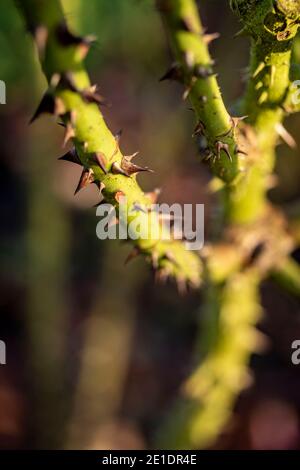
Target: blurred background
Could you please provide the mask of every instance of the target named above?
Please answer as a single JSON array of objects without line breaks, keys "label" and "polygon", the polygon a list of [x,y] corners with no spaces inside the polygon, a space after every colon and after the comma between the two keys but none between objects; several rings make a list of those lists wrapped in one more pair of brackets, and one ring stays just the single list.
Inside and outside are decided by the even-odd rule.
[{"label": "blurred background", "polygon": [[[28,123],[46,87],[31,39],[27,34],[12,0],[2,0],[0,20],[0,79],[5,81],[7,89],[7,105],[0,105],[1,147],[0,154],[0,202],[1,218],[0,241],[0,339],[6,342],[8,364],[0,366],[0,448],[141,449],[150,448],[153,436],[191,369],[201,307],[201,293],[193,292],[181,298],[173,284],[158,286],[144,260],[136,259],[128,267],[123,265],[131,247],[116,241],[99,242],[95,232],[97,220],[94,207],[99,197],[94,185],[73,196],[81,170],[74,165],[56,160],[62,153],[62,130],[51,117],[45,116],[29,127]],[[188,103],[182,101],[182,88],[176,84],[159,81],[171,61],[160,19],[151,0],[64,0],[63,4],[69,24],[80,34],[95,34],[98,38],[86,61],[92,80],[113,106],[102,110],[113,133],[123,129],[121,146],[126,154],[141,151],[141,162],[156,170],[153,175],[140,176],[139,181],[145,190],[162,187],[160,202],[205,203],[207,222],[215,208],[206,187],[210,177],[207,169],[197,161],[197,149],[191,137],[194,119]],[[300,338],[300,303],[269,281],[264,283],[262,290],[264,317],[259,327],[268,338],[268,348],[264,354],[251,359],[254,382],[238,399],[230,422],[214,445],[215,449],[300,449],[300,368],[291,364],[291,342]],[[231,104],[243,91],[243,81],[248,60],[248,41],[242,38],[233,39],[239,27],[226,2],[210,0],[201,3],[201,13],[208,32],[221,32],[221,39],[214,42],[211,48],[226,103]],[[300,196],[300,154],[280,145],[277,168],[280,183],[270,196],[278,204],[290,205]],[[289,119],[288,128],[299,142],[300,115]]]}]

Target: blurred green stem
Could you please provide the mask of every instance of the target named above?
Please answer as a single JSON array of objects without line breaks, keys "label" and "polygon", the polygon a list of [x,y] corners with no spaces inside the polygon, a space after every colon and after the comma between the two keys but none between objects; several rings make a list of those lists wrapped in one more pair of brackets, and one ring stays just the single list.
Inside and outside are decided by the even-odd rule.
[{"label": "blurred green stem", "polygon": [[[233,163],[239,171],[234,173],[234,178],[224,178],[221,170],[224,160],[213,158],[211,164],[213,171],[223,180],[222,203],[225,215],[224,226],[231,225],[231,234],[239,231],[256,239],[256,245],[270,243],[258,226],[267,222],[263,218],[267,212],[267,192],[270,176],[273,170],[278,129],[284,116],[283,110],[290,88],[289,76],[292,41],[298,28],[299,8],[292,13],[280,4],[275,10],[269,0],[258,2],[231,0],[231,6],[244,22],[244,29],[252,38],[250,75],[241,113],[248,116],[246,123],[240,123],[238,119],[230,117],[225,109],[215,77],[208,77],[205,73],[212,64],[207,47],[211,35],[203,33],[194,0],[159,0],[157,4],[164,21],[174,55],[179,63],[185,85],[190,86],[190,62],[202,71],[203,76],[193,81],[189,94],[198,122],[199,133],[206,138],[210,152],[211,145],[216,139],[215,126],[219,126],[218,132],[225,131],[224,119],[232,125],[231,132],[227,127],[226,142],[235,148],[236,158]],[[208,254],[205,298],[203,311],[210,320],[199,336],[205,353],[200,364],[187,383],[184,396],[178,402],[159,432],[158,443],[168,447],[183,448],[208,446],[212,443],[228,419],[236,396],[245,385],[243,380],[251,354],[257,347],[259,343],[254,327],[260,315],[259,296],[259,285],[265,273],[264,262],[260,265],[254,261],[252,266],[243,261],[244,246],[237,244],[233,236],[234,249],[240,256],[231,256],[233,269],[222,268],[221,263],[215,263]],[[289,260],[289,266],[281,266],[283,278],[291,277],[293,290],[298,284],[298,272]],[[286,255],[286,245],[282,242],[282,252],[278,244],[277,260]],[[225,251],[224,263],[227,264]],[[285,236],[282,230],[283,241]]]}]

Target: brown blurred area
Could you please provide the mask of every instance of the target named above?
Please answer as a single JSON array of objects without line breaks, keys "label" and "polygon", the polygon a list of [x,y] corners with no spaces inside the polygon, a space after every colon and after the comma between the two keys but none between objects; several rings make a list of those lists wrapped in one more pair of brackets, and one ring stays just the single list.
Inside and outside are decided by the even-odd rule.
[{"label": "brown blurred area", "polygon": [[[62,130],[52,118],[45,116],[29,127],[28,122],[46,86],[29,37],[25,35],[23,24],[11,0],[3,0],[0,18],[0,79],[5,81],[7,89],[7,105],[0,105],[1,150],[0,155],[0,203],[1,217],[0,240],[0,337],[7,345],[7,365],[0,365],[0,448],[142,449],[151,447],[153,435],[191,369],[201,303],[201,292],[192,292],[181,298],[173,284],[157,285],[145,261],[139,258],[125,267],[124,262],[131,248],[117,241],[99,241],[95,235],[97,220],[93,206],[98,200],[96,188],[91,187],[73,196],[81,169],[56,159],[62,155]],[[113,106],[102,110],[113,132],[123,129],[121,145],[126,154],[140,150],[140,163],[155,169],[154,175],[140,175],[139,181],[145,190],[162,187],[160,202],[205,203],[206,228],[215,207],[207,188],[209,173],[206,167],[200,164],[192,134],[194,119],[188,103],[183,101],[180,85],[158,81],[171,59],[160,20],[151,0],[64,0],[67,21],[79,32],[96,34],[99,38],[89,54],[87,65],[93,80]],[[300,303],[269,281],[264,283],[262,290],[264,317],[259,327],[268,339],[268,349],[261,355],[255,355],[250,363],[254,382],[238,399],[232,418],[215,445],[215,449],[300,449],[300,368],[291,363],[291,343],[300,337]],[[201,2],[201,13],[208,32],[221,32],[221,38],[211,46],[226,104],[233,103],[243,91],[243,72],[248,62],[248,42],[245,38],[233,39],[239,27],[226,2],[212,0]],[[300,165],[299,150],[293,151],[283,145],[278,148],[277,172],[280,182],[270,195],[275,203],[288,205],[300,197]],[[298,129],[300,116],[289,118],[288,128],[300,144]]]}]

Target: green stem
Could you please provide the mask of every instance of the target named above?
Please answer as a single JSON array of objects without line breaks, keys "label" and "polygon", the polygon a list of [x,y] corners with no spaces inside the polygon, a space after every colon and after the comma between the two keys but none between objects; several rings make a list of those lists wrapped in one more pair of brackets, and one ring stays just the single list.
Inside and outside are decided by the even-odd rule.
[{"label": "green stem", "polygon": [[[141,170],[122,154],[115,136],[109,130],[99,109],[98,102],[102,100],[91,86],[88,75],[85,70],[83,60],[88,51],[90,43],[89,38],[80,38],[72,34],[67,28],[59,0],[25,0],[17,3],[23,15],[28,28],[34,36],[40,53],[41,63],[50,87],[39,111],[50,111],[61,119],[66,127],[66,138],[72,138],[78,158],[83,167],[83,176],[82,185],[93,182],[99,186],[105,201],[115,207],[118,217],[127,217],[133,233],[130,238],[137,252],[143,254],[150,259],[162,277],[174,277],[178,283],[189,283],[197,287],[200,283],[201,271],[200,260],[196,254],[187,250],[182,242],[165,239],[165,230],[159,217],[151,208],[153,195],[145,194],[137,183],[136,174]],[[126,198],[125,205],[119,206],[121,196]]]},{"label": "green stem", "polygon": [[[213,68],[213,62],[208,51],[208,44],[213,37],[204,33],[194,0],[157,0],[158,8],[161,12],[175,57],[177,61],[177,67],[175,71],[175,76],[185,84],[189,98],[195,112],[197,120],[196,132],[203,134],[207,143],[206,156],[210,162],[213,172],[226,182],[233,181],[238,173],[238,150],[235,138],[234,123],[225,107]],[[170,79],[174,75],[170,72]]]},{"label": "green stem", "polygon": [[273,171],[275,160],[275,148],[278,137],[278,129],[284,117],[284,108],[290,89],[290,64],[293,41],[298,29],[298,21],[300,15],[299,2],[276,1],[273,6],[269,0],[262,0],[259,4],[243,0],[231,0],[231,6],[240,18],[244,25],[244,31],[252,37],[251,52],[250,77],[243,105],[242,112],[248,115],[248,121],[253,127],[256,134],[256,152],[249,156],[245,175],[234,188],[226,188],[226,204],[228,221],[238,223],[250,223],[260,218],[265,210],[269,176]]},{"label": "green stem", "polygon": [[186,383],[182,393],[172,412],[159,431],[158,440],[160,448],[184,449],[208,447],[213,443],[218,433],[224,426],[230,417],[236,396],[249,382],[248,364],[251,352],[259,347],[260,338],[255,326],[261,311],[259,304],[258,287],[260,277],[256,270],[249,270],[243,273],[237,273],[224,285],[210,285],[207,290],[206,301],[203,307],[203,314],[206,320],[205,331],[205,345],[201,336],[201,349],[204,359],[192,374]]},{"label": "green stem", "polygon": [[[243,387],[250,355],[257,344],[258,334],[254,328],[260,313],[259,298],[259,286],[264,273],[264,267],[258,263],[247,269],[243,252],[245,248],[240,241],[232,246],[233,252],[224,244],[220,244],[218,249],[208,254],[206,276],[208,280],[205,295],[205,311],[209,314],[210,322],[200,334],[200,342],[205,344],[205,356],[187,384],[186,393],[178,402],[159,432],[159,443],[170,447],[183,448],[208,446],[212,443],[228,419],[236,396]],[[212,169],[223,181],[223,206],[226,224],[233,224],[231,228],[234,234],[242,230],[245,239],[255,239],[258,244],[262,235],[259,226],[266,221],[260,220],[267,210],[266,197],[269,176],[273,172],[277,135],[277,125],[281,124],[284,114],[283,108],[289,92],[289,75],[292,40],[298,27],[288,15],[273,9],[270,1],[234,1],[230,3],[245,22],[245,30],[253,36],[251,54],[251,75],[243,105],[242,114],[248,115],[247,123],[240,124],[227,117],[237,128],[234,136],[234,128],[229,135],[237,149],[235,141],[247,151],[247,156],[241,155],[236,165],[239,171],[233,179],[224,178],[219,168],[215,168],[215,163],[224,164],[222,159],[212,161]],[[197,18],[196,3],[192,0],[163,0],[159,3],[175,57],[181,63],[185,84],[190,83],[189,69],[184,66],[185,57],[192,52],[197,58],[197,66],[207,67],[211,62],[200,22]],[[191,90],[190,95],[197,117],[201,120],[201,129],[210,145],[216,137],[212,121],[218,125],[224,122],[224,109],[227,116],[215,78],[197,80]],[[209,109],[204,108],[202,98],[208,96]],[[181,26],[188,24],[188,32]],[[294,271],[294,286],[296,276]]]}]

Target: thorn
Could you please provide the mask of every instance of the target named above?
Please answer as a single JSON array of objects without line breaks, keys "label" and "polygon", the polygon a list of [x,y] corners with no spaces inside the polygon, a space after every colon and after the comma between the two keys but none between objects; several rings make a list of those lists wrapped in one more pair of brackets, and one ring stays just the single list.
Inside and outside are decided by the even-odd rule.
[{"label": "thorn", "polygon": [[95,103],[99,105],[103,105],[110,106],[110,105],[105,98],[98,93],[97,92],[97,85],[94,85],[89,88],[80,91],[80,94],[85,101],[89,103]]},{"label": "thorn", "polygon": [[197,65],[196,65],[194,69],[194,73],[197,78],[207,79],[208,78],[214,75],[215,75],[213,70],[211,66]]},{"label": "thorn", "polygon": [[269,190],[274,188],[278,186],[279,180],[278,176],[276,175],[268,175],[266,179],[266,189]]},{"label": "thorn", "polygon": [[108,172],[106,168],[107,160],[105,156],[102,152],[95,152],[92,158],[94,162],[96,162],[104,173],[107,174]]},{"label": "thorn", "polygon": [[263,82],[259,81],[258,81],[255,86],[255,90],[257,90],[257,91],[261,89],[261,87],[262,89],[264,85]]},{"label": "thorn", "polygon": [[126,156],[123,157],[125,158],[131,162],[132,159],[136,157],[139,153],[139,151],[136,152],[133,153],[133,154]]},{"label": "thorn", "polygon": [[153,172],[153,170],[152,170],[147,167],[143,167],[134,164],[130,161],[139,153],[137,152],[129,156],[123,156],[121,163],[121,167],[125,172],[127,176],[131,176],[133,174],[141,172]]},{"label": "thorn", "polygon": [[59,158],[59,160],[65,161],[77,164],[82,165],[75,147],[72,148],[72,149]]},{"label": "thorn", "polygon": [[111,166],[112,173],[117,174],[121,174],[125,176],[128,176],[125,172],[121,167],[119,163],[120,162],[113,162],[112,167]]},{"label": "thorn", "polygon": [[217,152],[217,158],[220,159],[221,151],[223,150],[226,154],[231,163],[232,162],[232,158],[229,149],[229,145],[220,141],[218,141],[215,143],[215,147]]},{"label": "thorn", "polygon": [[84,169],[81,174],[79,182],[74,193],[75,196],[81,189],[94,182],[94,177],[93,172],[90,168],[89,170],[85,169]]},{"label": "thorn", "polygon": [[61,75],[58,73],[53,73],[50,79],[50,84],[51,88],[56,88],[58,85],[61,78]]},{"label": "thorn", "polygon": [[182,296],[186,295],[187,293],[187,284],[184,278],[180,277],[176,277],[176,282],[179,294]]},{"label": "thorn", "polygon": [[105,188],[106,187],[104,183],[101,181],[99,187],[99,193],[102,194],[102,192]]},{"label": "thorn", "polygon": [[236,117],[231,117],[232,124],[234,129],[238,126],[240,122],[248,118],[248,115],[244,115],[246,116]]},{"label": "thorn", "polygon": [[267,101],[268,97],[268,93],[267,91],[263,91],[258,99],[258,104],[261,105],[265,102]]},{"label": "thorn", "polygon": [[138,247],[134,247],[132,251],[129,254],[126,259],[124,263],[126,265],[135,258],[141,254],[140,249]]},{"label": "thorn", "polygon": [[206,127],[204,123],[200,120],[199,121],[195,127],[194,130],[192,137],[194,137],[200,135],[204,135],[205,133],[205,129]]},{"label": "thorn", "polygon": [[213,41],[219,38],[220,37],[220,33],[216,32],[217,33],[205,34],[203,35],[203,39],[204,43],[208,45]]},{"label": "thorn", "polygon": [[79,90],[74,79],[73,74],[72,72],[64,72],[61,76],[59,80],[59,82],[56,86],[60,87],[61,88],[66,88],[74,92],[79,92]]},{"label": "thorn", "polygon": [[190,70],[194,67],[195,63],[194,53],[193,52],[189,50],[190,51],[185,52],[184,57],[186,65]]},{"label": "thorn", "polygon": [[72,33],[68,28],[65,22],[63,20],[58,26],[56,30],[56,36],[58,41],[61,45],[65,47],[74,46],[79,46],[81,49],[81,58],[85,57],[91,45],[96,39],[94,36],[88,36],[84,37],[78,36]]},{"label": "thorn", "polygon": [[277,123],[275,126],[275,129],[277,133],[290,148],[295,149],[297,146],[297,144],[294,138],[293,137],[285,128],[281,123]]},{"label": "thorn", "polygon": [[248,34],[248,32],[247,27],[243,27],[243,28],[236,33],[235,33],[233,37],[234,37],[234,39],[238,38],[242,36],[247,36]]},{"label": "thorn", "polygon": [[52,94],[47,91],[44,95],[33,116],[32,117],[29,122],[30,124],[34,122],[41,114],[46,113],[52,114],[56,115],[63,114],[63,110],[62,107],[64,108],[63,104],[60,98],[55,98]]},{"label": "thorn", "polygon": [[123,131],[121,128],[115,135],[116,136],[114,136],[117,143],[119,144]]},{"label": "thorn", "polygon": [[122,128],[114,137],[115,137],[116,145],[115,149],[109,160],[110,160],[118,153],[120,148],[119,145],[121,136],[123,132]]},{"label": "thorn", "polygon": [[120,200],[125,197],[125,193],[122,191],[117,191],[115,194],[115,199],[119,204],[120,202]]},{"label": "thorn", "polygon": [[191,21],[190,17],[186,16],[187,17],[183,17],[180,21],[180,27],[185,31],[191,32],[191,33],[195,32],[195,30],[194,26],[193,21]]},{"label": "thorn", "polygon": [[253,78],[254,78],[264,69],[265,65],[265,63],[264,62],[260,62],[260,63],[256,69],[253,74]]},{"label": "thorn", "polygon": [[157,270],[155,274],[155,281],[165,283],[167,280],[169,276],[169,271],[167,269],[163,268],[158,270]]},{"label": "thorn", "polygon": [[41,25],[37,26],[34,32],[35,43],[36,43],[39,55],[43,57],[47,41],[48,35],[48,30],[46,26],[44,25]]},{"label": "thorn", "polygon": [[183,92],[182,97],[183,101],[186,101],[191,91],[192,87],[190,86]]},{"label": "thorn", "polygon": [[150,200],[152,204],[156,204],[156,203],[161,192],[161,189],[157,188],[153,191],[148,193],[145,193],[146,197],[148,197]]},{"label": "thorn", "polygon": [[166,251],[165,256],[166,259],[177,265],[177,263],[176,259],[171,251]]},{"label": "thorn", "polygon": [[159,256],[157,252],[152,252],[151,255],[151,259],[153,268],[156,269],[158,268],[159,264]]},{"label": "thorn", "polygon": [[117,161],[112,164],[112,169],[113,173],[120,174],[130,177],[131,175],[136,173],[148,171],[149,172],[153,172],[153,170],[152,170],[147,167],[143,167],[136,165],[131,162],[131,159],[135,157],[138,153],[139,152],[137,152],[132,155],[128,156],[123,156],[120,165]]},{"label": "thorn", "polygon": [[239,148],[236,148],[235,152],[236,154],[240,154],[243,155],[248,156],[248,153]]},{"label": "thorn", "polygon": [[181,66],[177,63],[173,63],[169,69],[167,71],[159,80],[161,82],[167,80],[180,81],[178,82],[182,81],[183,77]]},{"label": "thorn", "polygon": [[64,134],[63,145],[61,146],[65,147],[69,140],[75,137],[75,132],[71,123],[69,121],[66,126],[65,135]]}]

